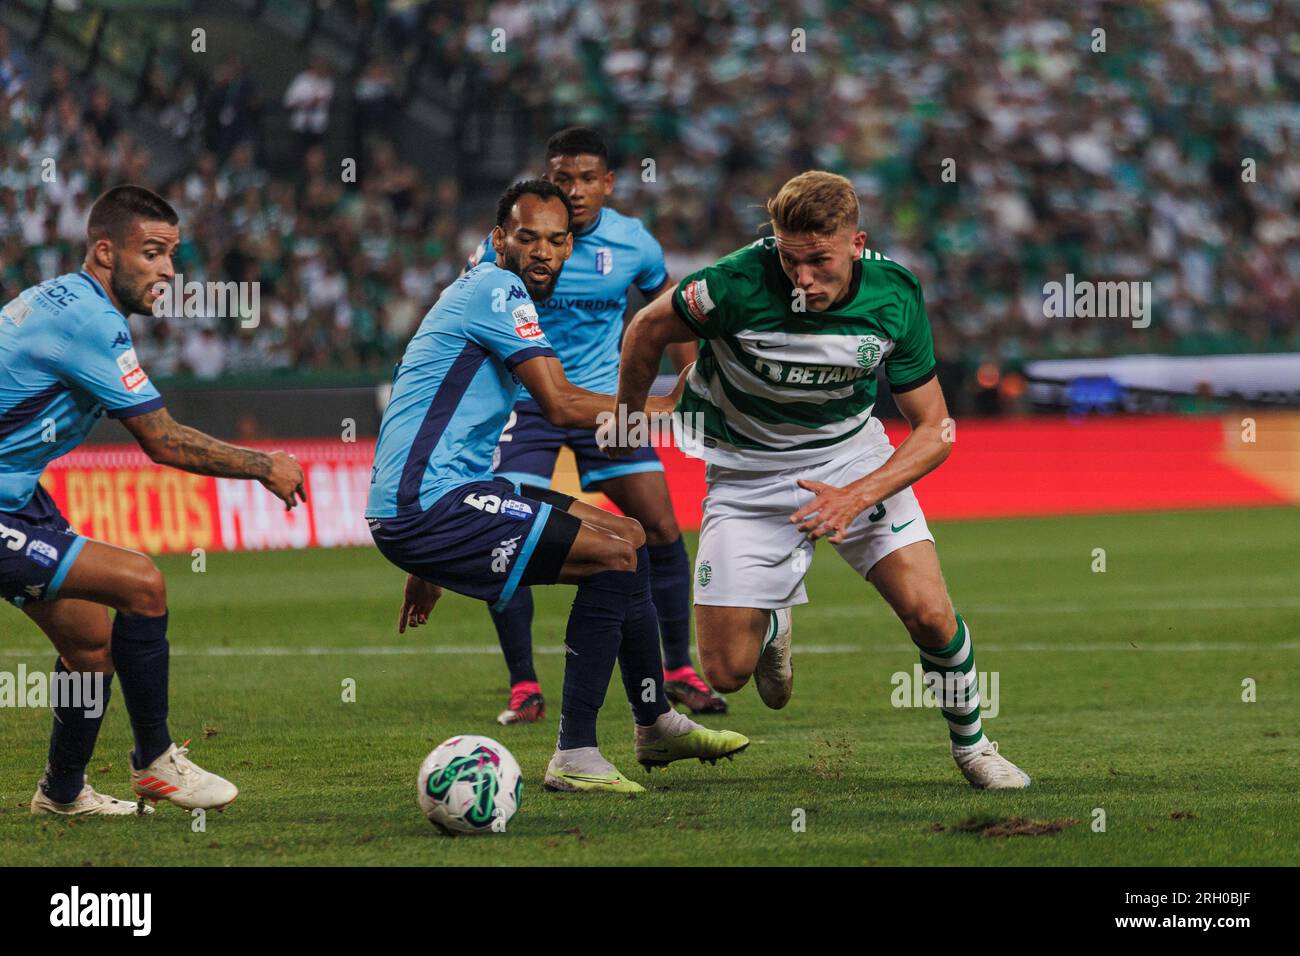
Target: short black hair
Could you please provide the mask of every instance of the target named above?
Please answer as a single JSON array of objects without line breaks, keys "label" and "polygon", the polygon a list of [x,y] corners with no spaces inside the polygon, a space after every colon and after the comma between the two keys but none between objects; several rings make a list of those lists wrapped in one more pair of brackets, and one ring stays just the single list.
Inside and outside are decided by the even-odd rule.
[{"label": "short black hair", "polygon": [[567,228],[571,231],[573,211],[569,200],[563,191],[549,181],[541,179],[531,179],[517,182],[507,189],[500,197],[497,208],[496,225],[504,227],[510,217],[511,209],[522,196],[528,194],[535,195],[545,200],[558,199],[563,203],[567,216]]},{"label": "short black hair", "polygon": [[551,136],[547,141],[545,156],[547,163],[553,156],[594,155],[600,158],[606,169],[609,169],[609,153],[604,139],[598,131],[589,127],[576,126],[562,129]]},{"label": "short black hair", "polygon": [[179,217],[171,205],[159,195],[144,187],[130,184],[123,184],[111,188],[96,199],[90,210],[87,225],[88,238],[92,243],[104,238],[119,244],[123,242],[130,226],[138,220],[161,221],[173,226],[179,222]]}]

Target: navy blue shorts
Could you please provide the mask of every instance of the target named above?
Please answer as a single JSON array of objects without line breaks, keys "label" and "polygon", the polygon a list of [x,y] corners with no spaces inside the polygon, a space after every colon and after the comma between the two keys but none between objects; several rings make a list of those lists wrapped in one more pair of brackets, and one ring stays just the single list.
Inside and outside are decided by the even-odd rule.
[{"label": "navy blue shorts", "polygon": [[87,538],[73,532],[56,505],[44,488],[38,485],[30,501],[21,510],[10,512],[0,512],[0,597],[18,607],[35,600],[53,601]]},{"label": "navy blue shorts", "polygon": [[653,448],[648,446],[637,448],[630,456],[616,461],[609,458],[597,445],[594,432],[582,429],[563,429],[549,424],[536,401],[527,400],[516,403],[494,453],[493,470],[498,476],[522,484],[549,489],[560,449],[567,444],[572,450],[576,459],[582,491],[590,491],[603,480],[640,472],[663,472],[663,466]]},{"label": "navy blue shorts", "polygon": [[497,611],[504,609],[519,587],[555,583],[582,522],[565,510],[573,498],[543,489],[530,489],[546,501],[521,492],[514,483],[499,477],[465,484],[438,500],[426,511],[397,517],[368,519],[372,537],[383,556],[408,573],[461,594],[488,602]]}]

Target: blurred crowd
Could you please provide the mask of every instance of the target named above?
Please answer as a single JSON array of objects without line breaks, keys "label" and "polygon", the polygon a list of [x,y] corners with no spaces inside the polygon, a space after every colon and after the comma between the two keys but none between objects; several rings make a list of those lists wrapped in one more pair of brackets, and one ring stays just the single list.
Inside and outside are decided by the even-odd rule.
[{"label": "blurred crowd", "polygon": [[[687,264],[747,242],[764,218],[762,204],[788,176],[813,166],[843,173],[859,187],[868,242],[920,276],[941,355],[966,365],[1015,365],[1027,356],[1300,349],[1300,7],[1287,2],[1174,0],[1160,4],[895,3],[884,0],[802,0],[759,8],[742,0],[605,3],[479,3],[458,31],[433,18],[450,60],[482,82],[520,92],[532,117],[581,119],[610,131],[625,158],[619,202],[649,222],[668,252]],[[1153,327],[1134,330],[1131,322],[1045,318],[1043,285],[1075,279],[1151,281],[1155,304]],[[494,26],[504,28],[511,53],[493,56],[485,45]],[[646,158],[654,159],[654,182],[642,175]]]},{"label": "blurred crowd", "polygon": [[[187,278],[261,280],[262,328],[242,331],[236,321],[147,320],[137,338],[152,374],[216,375],[270,368],[388,368],[425,312],[490,226],[482,196],[464,196],[452,162],[415,165],[402,160],[388,139],[400,117],[394,74],[416,57],[473,111],[476,101],[511,113],[536,149],[557,126],[583,122],[604,130],[618,156],[615,206],[648,222],[678,276],[753,239],[765,218],[761,204],[788,176],[812,166],[842,172],[859,187],[868,242],[921,277],[940,358],[956,367],[1014,369],[1026,357],[1300,350],[1300,15],[1288,2],[1172,0],[1160,5],[943,3],[897,4],[874,0],[796,0],[763,9],[741,0],[591,4],[575,0],[514,0],[457,5],[349,0],[344,7],[360,20],[382,19],[381,50],[349,81],[318,60],[270,99],[287,113],[301,160],[292,181],[267,174],[261,137],[262,94],[238,60],[223,62],[203,96],[184,83],[152,82],[142,108],[194,153],[185,173],[160,187],[182,216],[184,246],[178,267]],[[101,90],[77,88],[57,66],[37,95],[18,52],[0,34],[0,296],[80,263],[86,206],[102,187],[126,180],[148,182],[149,157],[133,137],[128,115]],[[1075,279],[1151,281],[1155,319],[1147,330],[1123,320],[1046,318],[1043,285]],[[342,96],[350,97],[358,181],[344,183],[323,139]],[[58,182],[41,181],[42,157],[57,158]]]}]

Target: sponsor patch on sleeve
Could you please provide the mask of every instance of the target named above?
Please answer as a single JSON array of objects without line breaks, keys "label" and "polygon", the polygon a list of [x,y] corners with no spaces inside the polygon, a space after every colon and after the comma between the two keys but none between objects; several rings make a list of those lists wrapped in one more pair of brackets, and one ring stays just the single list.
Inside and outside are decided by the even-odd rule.
[{"label": "sponsor patch on sleeve", "polygon": [[123,385],[129,392],[137,392],[148,383],[147,375],[140,365],[135,348],[130,348],[115,359],[122,374],[121,379]]},{"label": "sponsor patch on sleeve", "polygon": [[127,390],[133,392],[137,392],[141,389],[149,382],[146,374],[142,368],[138,368],[133,371],[121,377],[122,383]]},{"label": "sponsor patch on sleeve", "polygon": [[708,315],[715,307],[707,288],[707,281],[703,279],[689,281],[682,291],[683,301],[688,311],[697,321],[702,322],[706,321]]},{"label": "sponsor patch on sleeve", "polygon": [[125,389],[133,393],[138,391],[148,383],[148,376],[140,366],[135,350],[132,348],[115,359],[122,374],[121,381]]},{"label": "sponsor patch on sleeve", "polygon": [[31,312],[31,306],[20,297],[12,300],[3,307],[0,311],[0,315],[12,322],[16,326],[21,326],[24,321]]},{"label": "sponsor patch on sleeve", "polygon": [[119,368],[123,374],[128,374],[134,371],[140,367],[137,354],[133,347],[115,358]]},{"label": "sponsor patch on sleeve", "polygon": [[513,309],[512,314],[516,332],[521,338],[528,339],[536,338],[542,336],[542,331],[536,310],[532,303],[525,303]]}]

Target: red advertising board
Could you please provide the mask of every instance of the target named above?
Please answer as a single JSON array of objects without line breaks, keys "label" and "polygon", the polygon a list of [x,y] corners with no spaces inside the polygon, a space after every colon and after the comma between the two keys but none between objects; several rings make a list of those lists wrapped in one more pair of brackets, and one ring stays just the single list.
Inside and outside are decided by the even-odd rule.
[{"label": "red advertising board", "polygon": [[[915,487],[930,519],[1021,516],[1300,503],[1300,415],[1271,415],[1244,424],[1242,418],[1157,418],[974,420],[958,423],[952,455]],[[134,446],[103,446],[76,451],[53,463],[42,480],[74,527],[85,535],[151,553],[370,545],[371,541],[363,515],[374,449],[373,440],[309,441],[259,445],[293,452],[306,469],[309,503],[290,511],[256,482],[197,476],[154,465]],[[660,449],[679,522],[687,530],[698,529],[704,492],[703,464],[671,448]],[[556,489],[578,494],[571,458],[562,458],[554,481]],[[895,445],[906,436],[906,425],[890,424],[886,430]],[[601,495],[582,496],[607,505]]]}]

